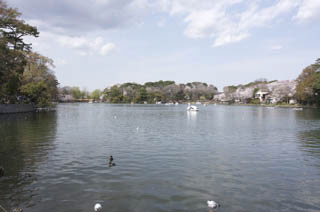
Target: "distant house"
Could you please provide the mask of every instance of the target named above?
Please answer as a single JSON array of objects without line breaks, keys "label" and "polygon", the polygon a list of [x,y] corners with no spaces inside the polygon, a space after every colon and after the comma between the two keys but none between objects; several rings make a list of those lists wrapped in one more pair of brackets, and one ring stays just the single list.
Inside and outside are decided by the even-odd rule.
[{"label": "distant house", "polygon": [[256,98],[260,99],[260,102],[262,102],[266,100],[266,96],[270,93],[268,92],[259,90],[255,95],[255,99]]},{"label": "distant house", "polygon": [[275,104],[279,102],[281,100],[278,98],[274,97],[270,97],[268,98],[267,99],[267,103],[271,104]]},{"label": "distant house", "polygon": [[289,104],[297,104],[297,100],[293,99],[290,99],[289,102]]}]

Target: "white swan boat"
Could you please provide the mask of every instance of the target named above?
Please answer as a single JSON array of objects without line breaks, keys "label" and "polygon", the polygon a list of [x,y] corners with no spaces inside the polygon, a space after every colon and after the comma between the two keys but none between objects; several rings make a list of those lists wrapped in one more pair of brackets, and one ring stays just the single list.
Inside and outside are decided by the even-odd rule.
[{"label": "white swan boat", "polygon": [[189,105],[187,108],[187,111],[199,111],[198,107],[197,107],[193,105]]},{"label": "white swan boat", "polygon": [[302,108],[293,108],[293,110],[298,111],[302,111],[304,109]]}]

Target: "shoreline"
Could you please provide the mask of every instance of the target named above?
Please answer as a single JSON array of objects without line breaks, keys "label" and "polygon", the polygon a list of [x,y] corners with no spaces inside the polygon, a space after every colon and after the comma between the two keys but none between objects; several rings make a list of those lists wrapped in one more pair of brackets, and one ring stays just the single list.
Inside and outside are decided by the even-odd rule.
[{"label": "shoreline", "polygon": [[[229,103],[213,102],[204,102],[200,104],[196,104],[196,102],[182,102],[178,104],[181,105],[188,105],[189,103],[193,105],[216,105],[235,106],[251,106],[262,107],[289,108],[302,108],[319,109],[320,107],[312,106],[308,105],[292,104],[294,105],[286,104],[283,105],[279,104],[247,104],[235,103],[227,104]],[[165,105],[165,103],[161,104],[151,103],[143,104],[145,103],[119,103],[101,102],[95,102],[92,104],[106,104],[115,105],[119,104],[126,105],[156,105],[171,106],[175,106],[174,104],[172,105]],[[69,102],[60,102],[57,104],[61,104],[80,103],[89,103],[87,102],[80,101],[76,102],[72,102],[68,101]]]},{"label": "shoreline", "polygon": [[[2,104],[0,106],[2,109],[5,108],[5,110],[0,110],[0,115],[16,114],[23,113],[36,113],[51,112],[55,112],[56,110],[56,105],[61,104],[81,103],[85,103],[88,104],[88,102],[82,101],[76,101],[72,102],[68,101],[69,102],[61,102],[55,103],[53,107],[37,107],[31,104],[24,105],[22,104],[12,104],[8,105]],[[294,104],[294,105],[284,104],[286,105],[268,104],[249,104],[233,103],[229,104],[227,103],[211,102],[207,102],[199,104],[194,103],[196,102],[191,102],[190,104],[202,106],[206,105],[214,105],[235,106],[248,106],[255,107],[276,108],[288,108],[292,109],[296,108],[311,109],[319,109],[319,107],[307,105]],[[92,104],[106,104],[115,105],[119,104],[126,105],[152,105],[173,106],[177,106],[175,105],[169,105],[152,103],[148,104],[138,103],[131,104],[133,103],[116,103],[100,102],[96,102]],[[182,102],[184,103],[179,103],[179,105],[186,105],[190,103],[188,102]]]}]

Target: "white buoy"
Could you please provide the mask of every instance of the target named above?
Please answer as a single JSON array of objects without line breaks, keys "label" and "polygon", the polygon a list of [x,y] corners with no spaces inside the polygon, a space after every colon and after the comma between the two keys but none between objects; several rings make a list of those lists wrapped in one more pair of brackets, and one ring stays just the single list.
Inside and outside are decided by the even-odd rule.
[{"label": "white buoy", "polygon": [[96,212],[101,210],[102,209],[102,205],[98,203],[96,203],[94,207],[94,211]]},{"label": "white buoy", "polygon": [[220,205],[214,201],[213,200],[209,201],[208,199],[207,203],[209,208],[215,209],[219,207],[220,207]]}]

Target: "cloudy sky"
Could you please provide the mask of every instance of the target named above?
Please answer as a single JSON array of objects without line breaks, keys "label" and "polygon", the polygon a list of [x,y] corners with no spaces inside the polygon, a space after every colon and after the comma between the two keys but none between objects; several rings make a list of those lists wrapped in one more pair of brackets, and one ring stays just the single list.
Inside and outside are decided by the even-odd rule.
[{"label": "cloudy sky", "polygon": [[242,84],[261,78],[282,80],[287,79],[295,79],[304,67],[314,62],[320,55],[320,0],[160,0],[7,0],[9,5],[19,9],[23,14],[23,18],[30,24],[38,27],[41,36],[36,39],[29,39],[33,44],[34,50],[53,59],[56,66],[54,70],[62,86],[69,85],[92,90],[96,88],[102,89],[113,84],[125,82],[136,82],[143,83],[147,81],[172,80],[181,83],[193,81],[203,81],[215,85],[220,89],[224,86],[232,84]]}]

